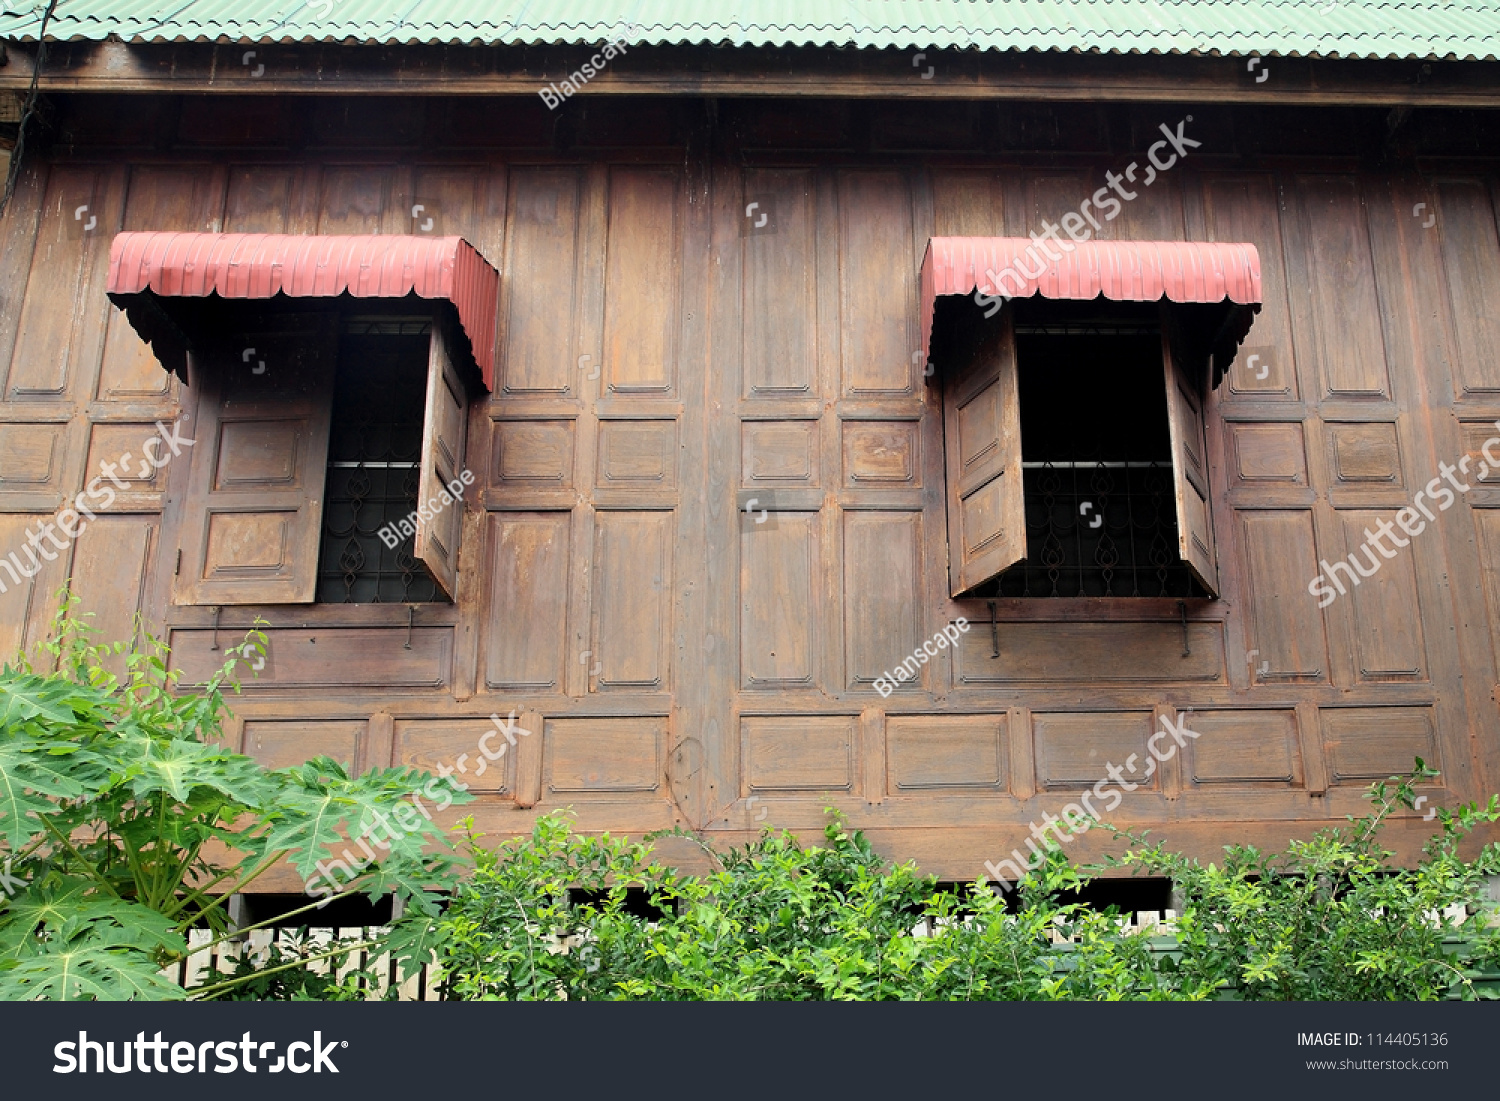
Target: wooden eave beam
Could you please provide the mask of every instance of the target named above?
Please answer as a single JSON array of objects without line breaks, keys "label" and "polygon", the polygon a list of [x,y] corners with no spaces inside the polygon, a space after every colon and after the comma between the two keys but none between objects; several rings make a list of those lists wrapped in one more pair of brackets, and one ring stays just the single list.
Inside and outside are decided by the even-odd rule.
[{"label": "wooden eave beam", "polygon": [[[909,51],[793,48],[639,47],[614,60],[578,93],[585,97],[614,95],[1142,102],[1461,107],[1500,108],[1500,62],[1340,60],[1270,57],[1251,70],[1245,57],[929,51],[918,69]],[[505,96],[534,95],[547,83],[561,81],[595,51],[589,48],[245,43],[136,45],[109,41],[51,43],[40,87],[50,92],[137,93]],[[24,89],[31,79],[36,43],[11,42],[0,75],[0,89]],[[921,76],[928,64],[936,70],[929,79]]]}]

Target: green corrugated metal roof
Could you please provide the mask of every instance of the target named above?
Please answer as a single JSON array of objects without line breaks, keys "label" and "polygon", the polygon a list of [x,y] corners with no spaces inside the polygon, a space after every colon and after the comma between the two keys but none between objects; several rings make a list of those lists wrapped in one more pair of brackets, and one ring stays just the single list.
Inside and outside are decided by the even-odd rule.
[{"label": "green corrugated metal roof", "polygon": [[[59,0],[46,33],[50,40],[100,40],[111,36],[133,43],[247,41],[489,44],[589,44],[625,32],[626,42],[665,45],[789,46],[1082,51],[1120,53],[1239,54],[1374,58],[1495,59],[1500,55],[1500,0],[290,0],[268,5],[249,0]],[[0,37],[35,39],[44,0],[0,0]]]}]

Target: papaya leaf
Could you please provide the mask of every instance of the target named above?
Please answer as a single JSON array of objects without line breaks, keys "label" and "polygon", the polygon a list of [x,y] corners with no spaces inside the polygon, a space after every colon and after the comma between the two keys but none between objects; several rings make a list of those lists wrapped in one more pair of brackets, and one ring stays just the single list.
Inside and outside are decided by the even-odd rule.
[{"label": "papaya leaf", "polygon": [[188,992],[163,975],[151,957],[133,948],[109,947],[84,941],[20,961],[15,967],[0,970],[0,1000],[15,1001],[44,1000],[74,1001],[87,1000],[183,1000]]}]

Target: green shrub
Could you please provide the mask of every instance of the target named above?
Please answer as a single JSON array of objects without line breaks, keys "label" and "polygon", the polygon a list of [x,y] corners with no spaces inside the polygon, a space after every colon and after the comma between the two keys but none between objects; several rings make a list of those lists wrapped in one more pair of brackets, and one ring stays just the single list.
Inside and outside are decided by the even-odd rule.
[{"label": "green shrub", "polygon": [[[1486,927],[1482,879],[1500,864],[1495,845],[1467,864],[1457,854],[1459,841],[1477,825],[1500,819],[1500,798],[1442,816],[1417,868],[1395,868],[1376,838],[1396,806],[1413,806],[1413,780],[1433,774],[1418,761],[1418,773],[1371,786],[1372,813],[1273,856],[1231,846],[1222,867],[1198,863],[1141,843],[1101,865],[1079,868],[1055,851],[1020,883],[1014,910],[981,880],[961,892],[940,891],[909,864],[889,864],[835,815],[821,847],[803,848],[791,834],[769,831],[753,844],[721,854],[702,846],[717,870],[701,877],[680,876],[652,861],[650,844],[574,834],[562,815],[541,817],[530,836],[487,850],[469,836],[475,875],[461,884],[441,918],[412,917],[437,945],[447,996],[460,999],[1070,1000],[1247,999],[1417,999],[1494,997],[1474,980],[1500,964],[1500,931]],[[1121,869],[1174,879],[1187,906],[1170,939],[1123,931],[1120,916],[1066,901],[1097,872]],[[640,891],[661,914],[649,920],[626,907],[629,891]],[[569,905],[569,887],[590,893],[589,905]],[[1439,912],[1463,905],[1462,920],[1445,924]]]},{"label": "green shrub", "polygon": [[[1486,805],[1437,810],[1438,831],[1427,842],[1416,868],[1394,868],[1377,838],[1395,809],[1417,807],[1413,782],[1437,776],[1419,757],[1412,775],[1373,784],[1368,796],[1376,805],[1370,815],[1271,855],[1243,845],[1228,847],[1223,865],[1203,867],[1156,847],[1134,849],[1110,864],[1170,877],[1183,894],[1185,911],[1176,928],[1182,977],[1216,984],[1246,1000],[1435,1000],[1455,994],[1468,998],[1481,996],[1473,981],[1500,961],[1500,930],[1487,924],[1490,913],[1483,897],[1484,877],[1500,871],[1500,849],[1487,844],[1471,863],[1458,856],[1459,843],[1478,825],[1500,819],[1500,795]],[[1443,917],[1448,907],[1461,907],[1464,915],[1456,921]]]}]

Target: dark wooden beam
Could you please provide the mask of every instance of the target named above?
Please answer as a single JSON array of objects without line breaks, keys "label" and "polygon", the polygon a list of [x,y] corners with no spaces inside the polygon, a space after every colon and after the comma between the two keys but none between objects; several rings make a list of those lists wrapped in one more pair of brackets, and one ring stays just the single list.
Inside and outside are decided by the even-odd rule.
[{"label": "dark wooden beam", "polygon": [[[748,49],[641,46],[610,62],[579,95],[817,96],[826,98],[1062,100],[1080,102],[1145,102],[1500,107],[1500,62],[1316,60],[1272,57],[1251,65],[1246,57],[1158,56],[928,51],[918,66],[908,50]],[[453,95],[531,95],[579,68],[595,51],[586,48],[548,47],[391,46],[277,43],[134,45],[117,42],[52,44],[40,85],[46,91],[126,93]],[[10,43],[8,63],[0,68],[0,89],[23,89],[30,81],[35,44]]]}]

